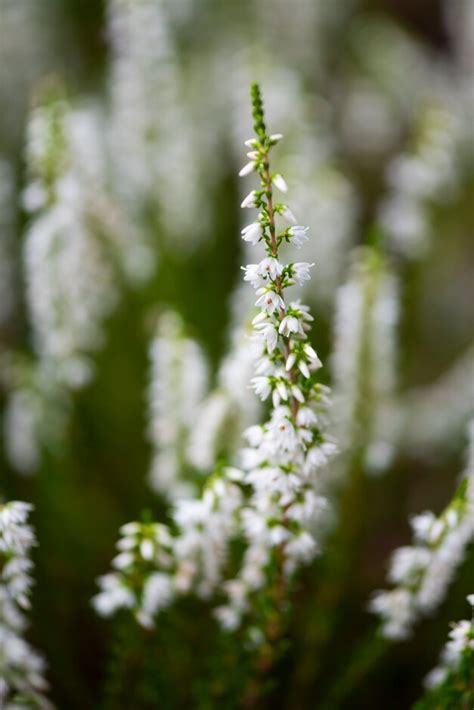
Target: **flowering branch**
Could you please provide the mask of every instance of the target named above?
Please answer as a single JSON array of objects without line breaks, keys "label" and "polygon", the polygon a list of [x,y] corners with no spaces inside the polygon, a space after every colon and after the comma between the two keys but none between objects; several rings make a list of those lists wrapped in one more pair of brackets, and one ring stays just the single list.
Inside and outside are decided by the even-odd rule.
[{"label": "flowering branch", "polygon": [[[290,242],[299,247],[307,238],[307,228],[296,225],[294,216],[286,205],[274,200],[273,187],[286,191],[286,184],[281,176],[270,171],[269,152],[282,136],[267,134],[259,88],[254,84],[252,91],[255,137],[247,141],[249,162],[240,174],[258,173],[261,185],[244,199],[242,207],[259,209],[257,220],[241,230],[243,239],[255,245],[262,243],[267,255],[258,263],[246,265],[244,279],[255,288],[259,312],[254,319],[252,340],[258,354],[251,386],[263,401],[270,398],[272,406],[266,424],[251,426],[244,434],[248,444],[238,453],[240,467],[218,468],[208,480],[200,497],[192,500],[177,500],[171,526],[133,523],[123,527],[118,554],[113,563],[116,571],[100,579],[101,591],[93,602],[100,613],[108,615],[123,607],[131,609],[142,624],[149,627],[158,612],[169,605],[175,596],[193,591],[203,598],[218,595],[225,600],[214,612],[225,630],[234,631],[243,627],[248,642],[260,649],[259,658],[271,665],[276,652],[268,653],[269,645],[281,636],[294,574],[302,564],[311,560],[318,551],[315,533],[323,518],[327,501],[318,494],[319,472],[336,448],[324,433],[325,412],[329,403],[328,388],[317,382],[316,373],[322,364],[308,339],[311,317],[308,307],[297,301],[287,301],[286,288],[308,281],[311,263],[280,263],[280,247]],[[245,541],[243,556],[236,561],[228,552],[232,540]],[[293,223],[291,227],[277,225],[281,217]]]},{"label": "flowering branch", "polygon": [[[416,710],[425,710],[444,707],[471,707],[474,700],[473,670],[474,654],[474,610],[470,620],[466,619],[453,624],[449,636],[449,640],[444,647],[441,654],[439,663],[428,675],[425,680],[425,686],[429,692],[426,698],[416,705]],[[469,594],[467,600],[473,610],[474,604],[474,594]]]},{"label": "flowering branch", "polygon": [[32,564],[30,558],[31,549],[36,543],[34,533],[28,522],[28,516],[32,508],[29,504],[17,501],[13,501],[5,504],[0,504],[0,708],[28,707],[46,710],[51,710],[52,706],[43,694],[48,685],[44,677],[45,664],[43,659],[22,637],[27,624],[24,611],[30,609],[30,594],[33,581],[30,575]]},{"label": "flowering branch", "polygon": [[465,549],[474,536],[474,420],[469,425],[469,449],[468,462],[463,480],[452,499],[441,514],[436,517],[430,510],[414,517],[411,522],[414,531],[415,543],[411,546],[401,547],[393,553],[388,577],[395,585],[393,590],[375,593],[370,608],[382,618],[382,635],[390,639],[403,639],[410,635],[413,626],[420,617],[431,612],[440,604],[453,577],[464,556]]}]

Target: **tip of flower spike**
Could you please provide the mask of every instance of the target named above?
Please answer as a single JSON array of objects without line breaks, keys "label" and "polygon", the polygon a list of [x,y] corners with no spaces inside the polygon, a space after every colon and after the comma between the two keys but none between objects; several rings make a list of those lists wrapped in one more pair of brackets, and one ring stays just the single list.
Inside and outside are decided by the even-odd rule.
[{"label": "tip of flower spike", "polygon": [[251,89],[252,113],[254,120],[254,129],[256,134],[261,140],[265,138],[266,130],[264,119],[263,103],[260,88],[257,83],[251,83]]}]

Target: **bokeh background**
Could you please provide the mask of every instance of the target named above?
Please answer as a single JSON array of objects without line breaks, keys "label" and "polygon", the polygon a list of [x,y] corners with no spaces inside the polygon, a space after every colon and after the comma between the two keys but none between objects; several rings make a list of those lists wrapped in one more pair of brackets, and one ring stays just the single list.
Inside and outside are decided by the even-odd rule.
[{"label": "bokeh background", "polygon": [[[148,347],[157,315],[170,307],[177,311],[208,357],[212,379],[226,350],[240,265],[246,259],[240,239],[242,187],[235,178],[244,157],[242,140],[250,136],[248,88],[251,79],[261,82],[271,129],[286,134],[274,157],[290,186],[289,203],[311,230],[316,276],[305,296],[315,313],[315,339],[330,383],[337,298],[359,245],[374,245],[385,254],[398,281],[399,317],[395,332],[396,383],[392,387],[387,428],[382,437],[391,452],[378,475],[371,475],[356,442],[346,458],[346,477],[336,496],[338,522],[326,543],[326,552],[304,575],[298,591],[291,633],[292,647],[278,671],[278,683],[268,702],[272,708],[408,708],[422,694],[422,678],[434,664],[451,620],[465,616],[465,595],[472,592],[474,561],[472,549],[436,617],[421,623],[412,640],[380,649],[374,638],[375,621],[366,608],[373,590],[383,587],[390,551],[410,540],[409,516],[426,509],[441,510],[450,498],[463,466],[466,442],[465,425],[473,405],[474,249],[474,157],[473,124],[474,10],[472,0],[239,0],[154,0],[159,11],[133,30],[126,7],[154,4],[119,0],[0,0],[0,347],[3,360],[37,358],[27,294],[28,279],[23,250],[32,216],[25,190],[32,178],[26,138],[30,112],[59,93],[77,110],[93,106],[100,118],[99,141],[108,167],[100,188],[126,221],[125,239],[147,242],[142,255],[150,275],[137,286],[117,271],[113,277],[116,303],[103,322],[103,342],[90,357],[94,374],[88,383],[69,394],[62,410],[46,400],[41,417],[65,428],[60,438],[41,436],[34,472],[22,473],[9,441],[16,430],[22,448],[21,422],[11,417],[12,380],[4,363],[2,406],[5,435],[0,454],[1,492],[6,499],[32,500],[39,546],[35,552],[36,578],[30,638],[47,656],[52,697],[60,709],[192,707],[200,696],[198,675],[222,683],[222,667],[212,665],[215,629],[207,612],[189,602],[167,616],[156,634],[141,630],[131,621],[108,622],[98,619],[90,605],[97,576],[108,570],[119,526],[147,511],[165,520],[167,505],[146,483],[152,449],[147,438]],[[87,167],[98,157],[86,131],[72,150],[83,151],[86,168],[79,183],[87,189]],[[126,62],[127,42],[135,31],[140,51]],[[138,124],[149,130],[141,144],[133,132]]]}]

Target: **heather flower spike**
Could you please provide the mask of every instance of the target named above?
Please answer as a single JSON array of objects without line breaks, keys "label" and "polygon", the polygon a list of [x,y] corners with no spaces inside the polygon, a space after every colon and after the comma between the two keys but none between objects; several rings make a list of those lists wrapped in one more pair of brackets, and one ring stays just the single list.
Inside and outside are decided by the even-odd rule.
[{"label": "heather flower spike", "polygon": [[43,693],[49,687],[44,677],[45,663],[41,655],[37,653],[23,637],[26,628],[28,624],[26,614],[31,605],[30,599],[33,582],[30,572],[33,565],[30,559],[31,551],[36,542],[33,530],[29,524],[28,519],[32,506],[27,503],[19,501],[11,501],[7,503],[0,503],[0,707],[5,709],[22,708],[36,708],[40,710],[52,710],[52,706]]},{"label": "heather flower spike", "polygon": [[381,635],[392,640],[404,639],[410,635],[416,622],[434,611],[442,602],[457,570],[464,558],[466,549],[474,537],[474,420],[470,420],[468,428],[469,443],[467,464],[462,481],[452,499],[439,516],[435,516],[431,511],[426,511],[412,518],[411,522],[414,540],[412,545],[399,548],[392,554],[389,571],[389,580],[394,586],[390,590],[376,592],[371,601],[371,610],[381,618]]},{"label": "heather flower spike", "polygon": [[[150,626],[159,612],[170,604],[176,596],[191,592],[205,598],[219,597],[224,600],[214,611],[224,630],[231,632],[241,627],[251,645],[264,648],[267,641],[275,641],[282,637],[294,573],[317,554],[319,546],[315,536],[325,520],[327,502],[318,492],[320,471],[337,448],[324,432],[325,411],[328,405],[328,388],[317,382],[316,375],[321,363],[308,338],[312,317],[307,306],[298,300],[288,301],[286,289],[309,279],[312,264],[281,261],[281,246],[307,238],[307,227],[288,228],[281,220],[290,209],[273,198],[275,176],[270,167],[270,152],[281,136],[267,134],[259,87],[252,85],[252,97],[255,137],[246,143],[251,150],[251,169],[248,163],[242,173],[255,172],[261,182],[243,202],[242,208],[257,208],[257,219],[242,231],[242,237],[264,251],[259,262],[245,266],[244,280],[254,288],[258,313],[253,320],[252,342],[255,350],[254,376],[250,384],[258,398],[272,402],[268,421],[248,427],[244,435],[247,444],[236,455],[235,466],[217,466],[198,498],[176,500],[172,526],[133,523],[123,527],[113,572],[100,580],[101,591],[93,601],[98,613],[108,616],[120,608],[130,608],[142,625]],[[229,565],[229,545],[236,538],[244,543],[242,557]],[[258,601],[266,593],[273,603],[263,608]],[[273,662],[280,646],[274,643]],[[287,185],[279,175],[279,186]],[[247,389],[247,398],[255,396]]]}]

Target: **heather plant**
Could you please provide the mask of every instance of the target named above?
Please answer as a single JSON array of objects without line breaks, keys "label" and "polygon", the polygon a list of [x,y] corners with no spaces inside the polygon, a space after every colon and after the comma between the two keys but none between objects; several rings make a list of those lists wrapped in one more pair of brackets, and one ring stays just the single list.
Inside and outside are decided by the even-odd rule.
[{"label": "heather plant", "polygon": [[[305,262],[280,263],[280,250],[286,242],[299,246],[308,239],[307,228],[299,225],[288,206],[274,198],[274,188],[287,193],[285,178],[271,170],[269,154],[282,135],[267,133],[259,86],[251,86],[255,137],[246,141],[249,161],[240,172],[241,177],[256,172],[261,184],[243,199],[242,208],[258,209],[258,219],[242,229],[242,238],[256,247],[261,243],[266,255],[260,262],[245,266],[244,277],[256,291],[258,312],[253,321],[252,342],[256,352],[255,375],[251,380],[252,387],[261,400],[271,399],[271,409],[266,423],[248,428],[243,434],[248,445],[239,452],[239,467],[217,469],[208,479],[201,497],[176,502],[171,529],[159,523],[125,524],[113,564],[117,571],[100,579],[101,591],[93,601],[98,611],[106,616],[121,608],[132,609],[141,625],[152,626],[156,615],[181,594],[194,591],[203,598],[221,599],[214,612],[225,632],[234,633],[245,623],[245,636],[264,666],[271,666],[278,656],[293,580],[299,567],[313,558],[319,549],[318,532],[327,502],[318,492],[319,473],[337,447],[324,432],[329,390],[315,378],[321,363],[307,336],[313,316],[299,300],[287,300],[286,289],[309,280],[312,264]],[[237,538],[245,544],[235,569],[230,553],[230,543]],[[248,691],[254,703],[259,692],[251,686]]]},{"label": "heather plant", "polygon": [[2,707],[9,708],[29,707],[46,709],[52,707],[45,695],[48,685],[44,677],[45,663],[43,659],[23,637],[28,623],[25,614],[30,608],[31,587],[33,582],[31,575],[32,563],[30,559],[31,549],[36,543],[34,532],[27,521],[32,508],[30,504],[17,501],[0,504],[0,700]]},{"label": "heather plant", "polygon": [[388,578],[395,586],[389,591],[378,592],[371,601],[371,609],[380,616],[382,621],[381,634],[390,639],[403,639],[410,635],[416,621],[424,615],[433,613],[442,601],[453,578],[465,555],[466,549],[474,536],[474,422],[470,422],[468,433],[469,437],[468,460],[461,482],[452,499],[442,512],[437,516],[429,510],[411,518],[411,525],[414,536],[414,545],[398,548],[392,555]]},{"label": "heather plant", "polygon": [[[469,707],[474,698],[473,679],[474,624],[472,618],[460,621],[452,624],[448,635],[449,639],[441,652],[439,664],[428,675],[425,680],[427,695],[415,705],[418,710],[427,710],[431,708],[448,707]],[[474,598],[472,594],[466,598],[470,606],[474,606]]]},{"label": "heather plant", "polygon": [[[473,520],[472,465],[462,466],[463,430],[473,416],[472,261],[469,251],[473,220],[472,70],[474,26],[471,0],[447,0],[424,12],[420,3],[340,2],[113,0],[103,3],[0,1],[0,322],[1,488],[7,502],[0,509],[0,706],[49,707],[45,692],[59,707],[121,709],[245,707],[318,708],[460,708],[472,706],[472,624],[465,612],[465,596],[472,591]],[[256,77],[265,89],[265,115],[286,138],[267,129],[259,87],[252,87],[253,135],[249,140],[248,84]],[[93,582],[108,565],[118,529],[120,533],[111,572]],[[237,178],[244,140],[249,160]],[[33,513],[38,547],[28,521]],[[50,66],[62,79],[44,76]]]}]

